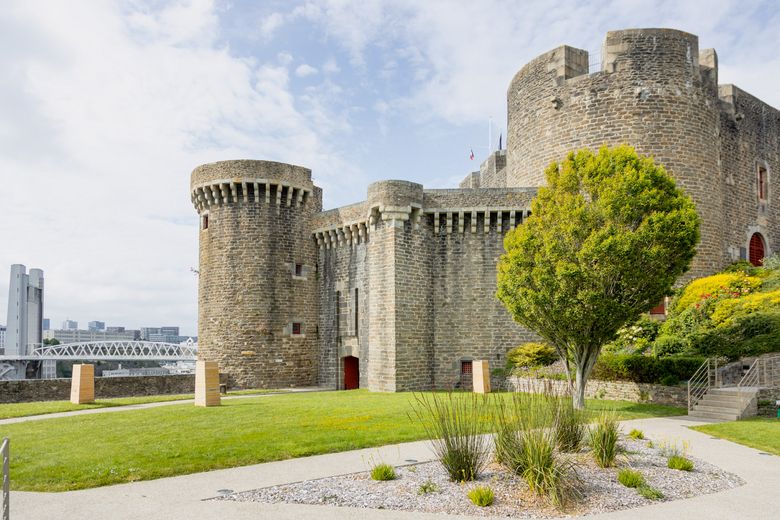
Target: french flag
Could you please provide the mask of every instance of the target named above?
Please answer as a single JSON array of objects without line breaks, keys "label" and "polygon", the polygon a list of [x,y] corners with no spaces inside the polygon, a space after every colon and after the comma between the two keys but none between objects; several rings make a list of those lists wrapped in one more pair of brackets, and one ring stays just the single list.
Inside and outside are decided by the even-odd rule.
[{"label": "french flag", "polygon": [[469,160],[474,160],[474,154],[473,149],[471,149],[469,158],[471,159]]}]

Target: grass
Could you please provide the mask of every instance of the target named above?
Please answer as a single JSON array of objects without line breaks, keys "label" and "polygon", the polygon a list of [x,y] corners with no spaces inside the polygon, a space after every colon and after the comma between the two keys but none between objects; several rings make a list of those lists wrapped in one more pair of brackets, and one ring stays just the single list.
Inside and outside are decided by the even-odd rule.
[{"label": "grass", "polygon": [[645,486],[646,482],[642,474],[638,471],[628,468],[624,468],[619,471],[617,476],[617,480],[626,487],[633,488],[639,488]]},{"label": "grass", "polygon": [[647,499],[652,500],[659,500],[664,498],[663,493],[655,488],[650,486],[644,485],[637,488],[638,494]]},{"label": "grass", "polygon": [[633,429],[629,432],[628,436],[633,439],[637,440],[641,440],[645,439],[644,435],[642,431],[637,429]]},{"label": "grass", "polygon": [[486,507],[492,505],[494,501],[494,493],[490,487],[484,486],[477,486],[469,491],[467,495],[473,504],[480,507]]},{"label": "grass", "polygon": [[[51,401],[20,403],[0,404],[0,420],[4,419],[73,411],[101,408],[115,407],[132,405],[193,399],[195,394],[172,394],[168,395],[161,395],[98,399],[94,403],[78,405],[66,400],[60,401]],[[241,390],[228,392],[227,396],[238,395],[257,395],[283,392],[285,390],[256,390]]]},{"label": "grass", "polygon": [[589,439],[595,461],[600,467],[605,468],[612,466],[617,455],[617,442],[619,430],[618,419],[617,415],[609,411],[607,411],[598,416],[595,423],[589,434]]},{"label": "grass", "polygon": [[694,467],[694,463],[689,459],[681,455],[673,455],[668,458],[667,463],[667,468],[683,471],[693,471]]},{"label": "grass", "polygon": [[[126,411],[121,413],[93,414],[0,425],[0,437],[11,437],[12,487],[16,490],[45,491],[64,491],[192,473],[325,453],[329,453],[423,439],[426,435],[422,424],[409,420],[414,396],[407,393],[374,393],[358,390],[349,392],[302,393],[277,395],[272,398],[252,398],[224,400],[221,407],[201,408],[186,404]],[[590,414],[603,410],[616,410],[622,420],[683,414],[682,409],[618,401],[589,401]]]},{"label": "grass", "polygon": [[395,480],[397,477],[394,467],[392,465],[385,463],[380,463],[371,468],[370,475],[372,480],[379,481],[386,481]]},{"label": "grass", "polygon": [[438,492],[439,488],[437,484],[430,480],[428,480],[419,486],[418,491],[418,495],[423,495]]},{"label": "grass", "polygon": [[697,426],[692,429],[717,437],[741,444],[769,453],[780,455],[780,419],[772,418],[757,418],[753,419]]}]

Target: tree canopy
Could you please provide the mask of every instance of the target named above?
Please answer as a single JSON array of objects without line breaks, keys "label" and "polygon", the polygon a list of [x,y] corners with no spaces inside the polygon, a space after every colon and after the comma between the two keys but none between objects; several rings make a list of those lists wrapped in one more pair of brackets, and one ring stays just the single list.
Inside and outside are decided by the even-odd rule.
[{"label": "tree canopy", "polygon": [[498,296],[518,322],[534,331],[555,347],[566,363],[573,362],[577,368],[574,401],[580,408],[584,402],[584,386],[603,344],[613,339],[618,329],[659,303],[679,277],[688,270],[699,238],[699,220],[693,201],[678,188],[662,166],[655,164],[651,157],[639,157],[631,146],[622,145],[612,148],[603,147],[596,153],[586,150],[571,152],[562,163],[552,163],[546,170],[547,187],[540,188],[531,206],[532,214],[525,222],[507,235],[504,242],[506,252],[500,259],[498,269]]}]

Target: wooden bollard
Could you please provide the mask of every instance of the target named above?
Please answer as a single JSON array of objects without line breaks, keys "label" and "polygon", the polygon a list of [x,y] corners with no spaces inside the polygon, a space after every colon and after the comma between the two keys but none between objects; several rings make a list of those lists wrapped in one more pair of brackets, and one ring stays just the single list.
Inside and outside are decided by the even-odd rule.
[{"label": "wooden bollard", "polygon": [[95,399],[94,384],[94,366],[90,364],[75,364],[72,368],[72,377],[70,401],[74,404],[84,404],[93,403]]},{"label": "wooden bollard", "polygon": [[491,389],[490,384],[490,379],[489,364],[488,360],[474,360],[472,363],[473,392],[478,393],[490,393]]},{"label": "wooden bollard", "polygon": [[211,361],[197,361],[195,373],[195,405],[206,407],[220,405],[220,396],[219,373],[218,363]]}]

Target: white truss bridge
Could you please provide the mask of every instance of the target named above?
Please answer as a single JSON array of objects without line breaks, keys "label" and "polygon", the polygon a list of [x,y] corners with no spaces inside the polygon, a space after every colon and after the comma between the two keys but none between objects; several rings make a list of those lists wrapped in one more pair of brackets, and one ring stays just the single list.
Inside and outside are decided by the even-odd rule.
[{"label": "white truss bridge", "polygon": [[25,356],[0,356],[0,361],[72,360],[97,361],[175,361],[196,360],[197,350],[197,345],[190,340],[181,344],[141,341],[102,341],[73,343],[47,346],[43,345],[33,347],[32,352]]}]

